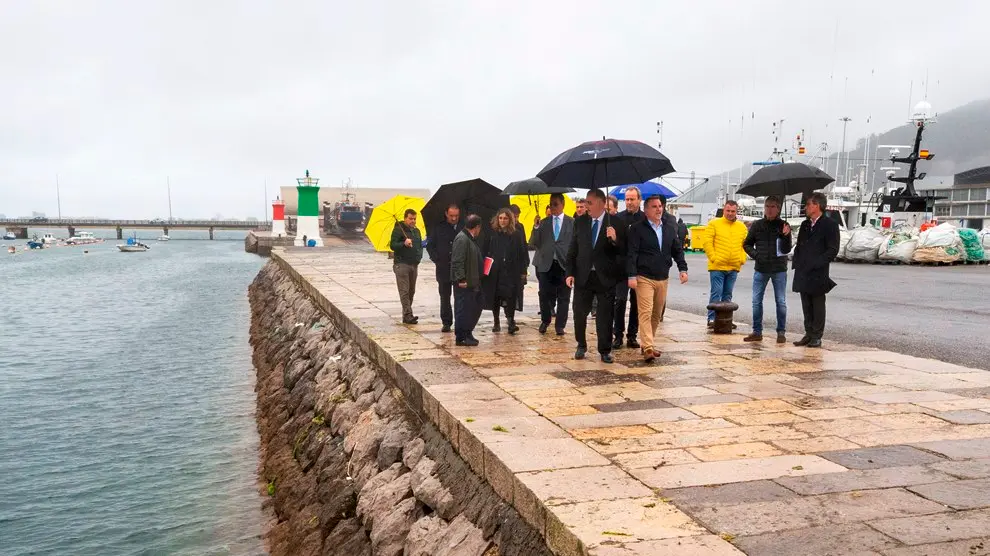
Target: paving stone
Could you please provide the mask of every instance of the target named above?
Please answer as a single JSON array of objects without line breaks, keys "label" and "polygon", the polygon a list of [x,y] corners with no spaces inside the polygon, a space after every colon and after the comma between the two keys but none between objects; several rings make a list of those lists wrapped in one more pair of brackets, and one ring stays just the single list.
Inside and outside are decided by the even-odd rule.
[{"label": "paving stone", "polygon": [[844,467],[815,456],[805,455],[785,455],[762,458],[742,459],[670,466],[665,466],[658,469],[634,469],[629,472],[650,486],[657,488],[672,488],[771,479],[786,476],[796,476],[809,474],[846,471]]},{"label": "paving stone", "polygon": [[671,421],[656,423],[651,423],[647,425],[658,432],[675,434],[708,430],[731,428],[737,426],[725,419],[717,418],[714,419],[700,419],[677,421]]},{"label": "paving stone", "polygon": [[990,423],[990,413],[985,411],[973,410],[953,410],[951,411],[943,411],[935,413],[934,416],[938,418],[954,424],[983,424]]},{"label": "paving stone", "polygon": [[609,383],[601,385],[589,386],[577,386],[583,393],[591,395],[605,395],[614,394],[626,400],[646,400],[659,399],[658,390],[640,382],[622,382],[618,383]]},{"label": "paving stone", "polygon": [[658,394],[663,399],[668,400],[676,398],[693,398],[719,394],[718,391],[703,387],[697,386],[692,386],[688,387],[678,387],[654,388]]},{"label": "paving stone", "polygon": [[539,408],[535,410],[541,415],[548,418],[555,417],[581,415],[589,415],[598,413],[598,410],[590,406],[568,406],[562,407]]},{"label": "paving stone", "polygon": [[671,435],[670,444],[677,447],[703,446],[721,444],[756,442],[762,442],[781,439],[796,439],[807,438],[807,434],[779,425],[769,425],[765,426],[737,427],[695,431],[688,431]]},{"label": "paving stone", "polygon": [[990,408],[990,399],[980,398],[967,398],[969,399],[955,400],[932,401],[926,402],[916,402],[916,405],[938,411],[947,411],[973,409],[986,409]]},{"label": "paving stone", "polygon": [[582,440],[596,439],[603,440],[608,440],[652,435],[657,432],[648,426],[640,425],[632,425],[630,426],[622,426],[581,429],[573,429],[568,432],[575,438]]},{"label": "paving stone", "polygon": [[910,446],[897,445],[899,446],[891,446],[838,451],[821,453],[820,456],[850,469],[874,469],[888,467],[900,467],[914,465],[920,465],[942,461],[939,457]]},{"label": "paving stone", "polygon": [[976,479],[972,480],[960,480],[943,483],[914,486],[908,489],[927,498],[959,510],[973,509],[986,507],[990,507],[990,479]]},{"label": "paving stone", "polygon": [[814,438],[787,440],[775,440],[772,444],[785,451],[799,453],[816,453],[828,451],[859,448],[859,446],[844,439],[833,436],[823,436]]},{"label": "paving stone", "polygon": [[508,438],[503,441],[490,441],[485,443],[488,448],[512,473],[543,470],[608,465],[608,460],[578,440],[571,438],[545,439],[535,442],[528,438]]},{"label": "paving stone", "polygon": [[[610,384],[617,384],[630,382],[629,377],[602,370],[574,370],[572,371],[561,371],[550,373],[552,376],[569,382],[580,388]],[[564,367],[570,367],[574,364],[568,363]]]},{"label": "paving stone", "polygon": [[922,428],[929,429],[941,427],[946,425],[945,421],[932,416],[920,413],[908,413],[904,414],[897,414],[877,416],[862,417],[861,420],[887,430],[907,429]]},{"label": "paving stone", "polygon": [[930,465],[931,468],[948,474],[961,479],[971,479],[986,478],[990,477],[990,459],[974,459],[976,460],[956,461],[946,461]]},{"label": "paving stone", "polygon": [[796,410],[799,408],[780,400],[773,399],[769,400],[755,400],[746,402],[730,403],[725,403],[695,406],[691,408],[692,412],[703,417],[727,417],[735,415],[741,415],[765,413]]},{"label": "paving stone", "polygon": [[796,423],[792,425],[795,430],[815,436],[836,436],[847,437],[851,435],[862,434],[882,431],[884,429],[878,425],[873,424],[865,420],[865,418],[849,418],[845,419],[818,421],[811,421],[800,423]]},{"label": "paving stone", "polygon": [[677,506],[692,512],[701,508],[726,506],[759,502],[765,502],[795,498],[798,494],[770,480],[759,480],[746,482],[730,483],[721,485],[678,488],[662,490],[663,496],[672,500]]},{"label": "paving stone", "polygon": [[849,436],[848,439],[863,446],[877,446],[899,444],[917,444],[944,441],[954,441],[990,438],[990,425],[978,425],[948,425],[944,427],[926,430],[922,429],[904,429],[871,433],[859,435]]},{"label": "paving stone", "polygon": [[565,429],[574,429],[600,427],[642,424],[689,419],[698,419],[694,414],[680,408],[662,408],[656,409],[630,411],[561,417],[554,417],[553,421]]},{"label": "paving stone", "polygon": [[688,452],[693,455],[701,461],[715,461],[746,458],[751,458],[766,457],[780,455],[782,452],[778,449],[764,442],[753,442],[749,443],[727,444],[705,447],[697,447],[687,448]]},{"label": "paving stone", "polygon": [[680,449],[672,449],[670,450],[649,450],[649,451],[620,454],[615,455],[611,458],[613,462],[625,469],[646,468],[656,468],[668,465],[677,465],[687,463],[695,463],[700,460],[687,451]]},{"label": "paving stone", "polygon": [[951,459],[959,459],[990,458],[990,439],[986,438],[978,438],[980,439],[962,440],[953,440],[939,441],[916,444],[919,448],[939,453]]},{"label": "paving stone", "polygon": [[815,409],[799,410],[792,412],[797,415],[812,420],[828,420],[843,419],[852,417],[869,416],[871,413],[852,407],[845,407],[841,408]]},{"label": "paving stone", "polygon": [[799,529],[791,531],[736,538],[733,543],[750,556],[777,556],[787,554],[828,555],[830,556],[875,553],[880,550],[897,547],[900,543],[862,524],[853,525],[837,525]]},{"label": "paving stone", "polygon": [[[575,385],[565,380],[552,378],[545,380],[518,380],[503,382],[499,385],[503,390],[518,396],[537,397],[529,392],[539,391],[551,391],[552,393],[544,397],[559,396],[563,393],[567,395],[577,395],[583,393],[574,388]],[[571,394],[570,391],[575,391],[575,394]]]},{"label": "paving stone", "polygon": [[752,401],[751,398],[738,394],[717,394],[708,396],[692,397],[687,397],[668,400],[674,405],[687,408],[703,405],[710,405],[726,403]]},{"label": "paving stone", "polygon": [[608,546],[602,545],[590,551],[591,556],[742,556],[743,554],[731,544],[714,535],[698,535],[663,540],[636,542],[617,542]]},{"label": "paving stone", "polygon": [[757,535],[772,532],[846,524],[853,524],[865,521],[924,514],[946,511],[944,507],[901,489],[885,489],[794,498],[776,501],[714,507],[695,511],[694,516],[711,530],[727,532],[739,536]]},{"label": "paving stone", "polygon": [[805,417],[801,417],[789,412],[778,412],[774,413],[758,414],[753,415],[731,416],[726,418],[740,425],[765,425],[786,424],[807,422],[808,421]]},{"label": "paving stone", "polygon": [[516,474],[516,478],[547,505],[556,505],[599,500],[608,500],[626,498],[651,497],[653,494],[651,490],[615,466],[609,465],[598,467],[587,467],[549,471],[542,471]]},{"label": "paving stone", "polygon": [[595,501],[552,506],[547,510],[554,513],[560,521],[571,529],[590,551],[600,546],[608,546],[617,541],[640,541],[684,537],[703,534],[705,530],[673,505],[664,503],[655,496]]},{"label": "paving stone", "polygon": [[878,520],[870,522],[869,525],[885,534],[909,545],[916,545],[941,543],[965,539],[974,539],[986,535],[990,521],[990,510],[982,509],[920,516]]},{"label": "paving stone", "polygon": [[581,395],[561,396],[555,396],[540,398],[523,398],[525,404],[533,408],[539,409],[590,406],[594,404],[623,403],[626,399],[614,394],[579,394]]},{"label": "paving stone", "polygon": [[953,477],[947,473],[924,466],[907,466],[905,467],[892,467],[876,469],[852,470],[841,473],[831,473],[798,477],[786,477],[775,479],[776,482],[802,495],[814,495],[862,490],[902,487],[914,485],[952,481]]},{"label": "paving stone", "polygon": [[985,537],[942,543],[898,548],[885,551],[883,556],[990,556],[990,536]]},{"label": "paving stone", "polygon": [[670,444],[671,436],[667,434],[655,434],[647,436],[624,438],[608,440],[609,439],[593,439],[586,441],[587,445],[601,454],[608,456],[622,453],[637,452],[652,450],[663,450],[676,448]]},{"label": "paving stone", "polygon": [[[606,413],[625,411],[633,411],[647,409],[668,408],[673,407],[672,404],[660,399],[645,399],[647,400],[630,401],[608,404],[592,404],[592,407],[601,412]],[[990,413],[986,415],[990,418]]]},{"label": "paving stone", "polygon": [[929,390],[921,391],[910,391],[887,393],[881,393],[857,395],[852,396],[869,402],[885,404],[886,403],[910,403],[945,400],[956,400],[962,397],[955,394],[945,392]]}]

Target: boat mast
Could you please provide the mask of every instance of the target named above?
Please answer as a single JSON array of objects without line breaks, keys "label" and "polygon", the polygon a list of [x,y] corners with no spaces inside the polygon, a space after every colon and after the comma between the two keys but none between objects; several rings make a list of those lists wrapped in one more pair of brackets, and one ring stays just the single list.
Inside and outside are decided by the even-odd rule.
[{"label": "boat mast", "polygon": [[62,217],[60,203],[60,195],[59,178],[57,173],[56,176],[56,183],[57,201],[58,215],[60,221]]},{"label": "boat mast", "polygon": [[167,187],[168,197],[169,219],[169,223],[171,223],[173,218],[172,213],[172,209],[170,191],[170,179],[167,175]]}]

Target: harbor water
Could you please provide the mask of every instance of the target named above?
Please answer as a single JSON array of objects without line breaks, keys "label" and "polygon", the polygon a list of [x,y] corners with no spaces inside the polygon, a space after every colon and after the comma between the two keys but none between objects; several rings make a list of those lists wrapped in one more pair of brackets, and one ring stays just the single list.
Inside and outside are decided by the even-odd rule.
[{"label": "harbor water", "polygon": [[6,253],[7,244],[23,248],[24,240],[0,243],[0,315],[0,476],[4,482],[0,505],[0,554],[10,555],[262,554],[263,515],[257,480],[258,440],[254,417],[255,399],[250,347],[247,288],[264,260],[243,252],[242,241],[148,241],[152,250],[142,253],[119,253],[113,240],[94,245]]}]

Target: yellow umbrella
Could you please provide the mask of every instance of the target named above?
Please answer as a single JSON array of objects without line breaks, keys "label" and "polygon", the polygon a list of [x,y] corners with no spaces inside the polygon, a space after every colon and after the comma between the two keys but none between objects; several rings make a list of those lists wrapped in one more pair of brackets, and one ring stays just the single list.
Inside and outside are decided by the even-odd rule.
[{"label": "yellow umbrella", "polygon": [[[535,217],[538,215],[542,220],[546,215],[546,209],[549,205],[550,199],[550,195],[514,195],[510,196],[510,204],[516,204],[520,209],[519,223],[524,227],[527,241],[531,235]],[[565,202],[563,214],[573,217],[576,210],[576,205],[573,199],[569,195],[564,195]]]},{"label": "yellow umbrella", "polygon": [[375,207],[365,227],[365,234],[369,239],[376,250],[382,252],[390,252],[390,238],[396,222],[401,222],[404,218],[404,214],[407,209],[411,209],[417,211],[417,220],[416,227],[421,231],[421,237],[426,237],[425,222],[420,214],[426,202],[425,199],[398,195]]}]

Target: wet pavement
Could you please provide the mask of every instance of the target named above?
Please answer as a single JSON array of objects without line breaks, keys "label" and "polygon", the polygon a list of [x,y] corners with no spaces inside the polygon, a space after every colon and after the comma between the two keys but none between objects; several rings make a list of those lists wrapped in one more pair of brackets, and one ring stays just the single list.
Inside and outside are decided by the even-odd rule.
[{"label": "wet pavement", "polygon": [[404,392],[422,392],[422,407],[469,465],[543,534],[555,553],[610,555],[661,554],[875,554],[889,555],[990,554],[990,372],[907,355],[827,341],[823,350],[771,343],[743,344],[742,335],[709,335],[702,317],[668,309],[656,343],[664,354],[650,365],[641,361],[637,350],[616,350],[616,364],[603,364],[593,353],[584,361],[573,361],[574,342],[570,323],[567,336],[539,335],[535,283],[527,286],[518,336],[491,332],[491,314],[484,314],[476,332],[480,347],[455,347],[452,334],[441,334],[433,267],[427,261],[420,268],[415,307],[419,325],[399,325],[401,311],[389,259],[362,248],[345,247],[326,250],[289,249],[275,253],[322,304],[342,313],[361,340],[392,364]]}]

